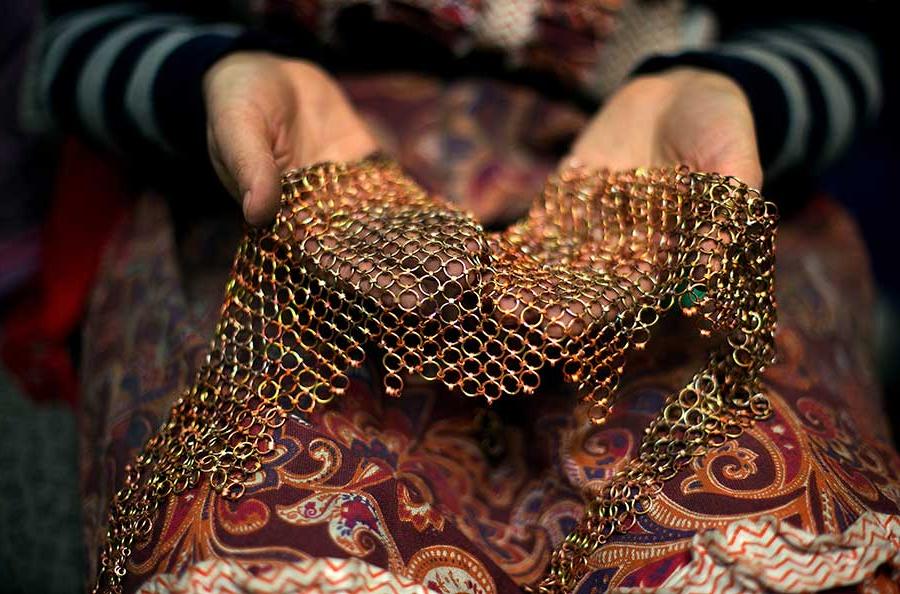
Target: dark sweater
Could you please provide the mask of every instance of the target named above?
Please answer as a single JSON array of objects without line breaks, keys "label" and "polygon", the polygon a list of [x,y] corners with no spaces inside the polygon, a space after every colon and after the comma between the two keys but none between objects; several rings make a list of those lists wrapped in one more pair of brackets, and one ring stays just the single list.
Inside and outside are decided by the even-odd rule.
[{"label": "dark sweater", "polygon": [[[76,131],[114,150],[131,154],[162,153],[193,160],[205,160],[205,116],[201,94],[202,74],[219,58],[238,49],[264,49],[308,57],[340,67],[354,61],[309,42],[301,45],[293,41],[311,36],[280,36],[272,30],[252,29],[237,22],[216,22],[214,14],[174,12],[161,5],[57,1],[51,3],[47,29],[41,43],[36,96],[42,113],[58,128]],[[865,4],[851,15],[808,10],[805,3],[763,2],[746,3],[722,2],[709,6],[717,18],[721,42],[710,48],[648,58],[636,69],[636,74],[656,72],[684,64],[716,70],[735,79],[748,95],[755,119],[762,163],[768,180],[796,171],[817,171],[840,155],[860,129],[873,121],[881,108],[882,86],[877,43],[867,33],[877,12]],[[458,61],[460,70],[467,66],[483,74],[494,63],[486,59]],[[430,55],[427,63],[452,72],[454,61],[447,51],[443,57]],[[385,52],[385,62],[396,66],[397,54],[421,59],[421,52]],[[382,41],[369,47],[399,46],[394,37],[375,32]],[[378,65],[379,59],[368,54],[366,66]]]}]

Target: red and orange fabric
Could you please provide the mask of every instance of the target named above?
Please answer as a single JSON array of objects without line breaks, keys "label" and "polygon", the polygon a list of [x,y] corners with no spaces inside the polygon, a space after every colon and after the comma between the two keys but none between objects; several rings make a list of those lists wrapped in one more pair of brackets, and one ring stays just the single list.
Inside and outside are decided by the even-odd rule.
[{"label": "red and orange fabric", "polygon": [[[641,432],[692,363],[690,340],[673,330],[653,352],[631,366],[644,371],[623,384],[621,404],[604,427],[593,427],[562,388],[547,386],[531,397],[499,401],[489,408],[427,383],[410,383],[400,399],[385,397],[377,364],[354,372],[348,394],[308,416],[291,416],[276,434],[277,460],[265,465],[240,501],[225,500],[205,483],[169,500],[151,537],[134,548],[126,589],[147,592],[187,592],[215,582],[243,592],[512,592],[541,576],[550,553],[582,516],[581,488],[604,481],[635,452]],[[578,587],[580,594],[624,588],[678,592],[803,592],[839,588],[891,593],[900,567],[900,459],[890,445],[870,360],[871,287],[864,248],[849,217],[829,199],[820,199],[782,226],[778,245],[779,361],[765,376],[775,415],[692,463],[666,484],[650,513],[595,552],[591,572]],[[238,228],[199,220],[176,248],[169,215],[161,197],[143,194],[108,248],[85,327],[83,445],[86,518],[93,569],[110,493],[121,480],[125,464],[153,432],[206,354]],[[346,81],[348,89],[399,161],[427,186],[487,216],[512,215],[523,210],[555,163],[539,147],[578,128],[579,117],[526,91],[484,81],[443,84],[419,77],[373,77]],[[479,442],[485,420],[499,428],[501,454],[487,459]]]}]

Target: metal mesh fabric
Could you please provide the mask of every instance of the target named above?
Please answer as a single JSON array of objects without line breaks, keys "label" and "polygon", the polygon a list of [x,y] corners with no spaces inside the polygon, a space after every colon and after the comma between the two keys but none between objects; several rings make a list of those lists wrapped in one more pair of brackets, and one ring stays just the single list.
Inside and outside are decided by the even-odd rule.
[{"label": "metal mesh fabric", "polygon": [[698,318],[702,332],[723,338],[686,387],[673,395],[647,430],[638,455],[598,492],[585,493],[589,503],[584,520],[554,553],[545,578],[532,586],[539,592],[568,592],[587,570],[589,557],[614,531],[630,529],[637,514],[646,513],[664,482],[686,463],[768,414],[768,402],[759,389],[759,375],[774,356],[775,304],[773,294],[775,208],[738,180],[676,168],[613,172],[566,169],[550,180],[524,220],[501,233],[485,233],[472,216],[422,190],[393,162],[377,158],[350,164],[320,164],[284,175],[282,210],[271,228],[249,231],[239,248],[210,355],[192,387],[176,402],[168,420],[132,464],[111,511],[108,539],[101,561],[98,590],[118,591],[132,545],[152,532],[154,517],[168,496],[207,480],[226,495],[236,498],[273,449],[271,433],[291,411],[309,411],[339,396],[350,384],[346,372],[374,354],[382,358],[386,394],[401,396],[405,377],[414,374],[443,383],[463,396],[493,399],[532,393],[539,387],[543,368],[556,365],[585,401],[592,422],[603,423],[615,402],[615,391],[629,349],[643,347],[660,316],[673,308]]}]

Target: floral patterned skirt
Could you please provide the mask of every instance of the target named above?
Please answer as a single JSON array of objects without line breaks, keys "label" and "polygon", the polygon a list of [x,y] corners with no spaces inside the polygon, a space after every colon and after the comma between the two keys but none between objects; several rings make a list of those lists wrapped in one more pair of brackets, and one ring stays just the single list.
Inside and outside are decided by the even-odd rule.
[{"label": "floral patterned skirt", "polygon": [[[602,483],[634,455],[642,431],[665,399],[695,369],[695,335],[673,323],[657,345],[628,366],[641,370],[623,381],[621,402],[605,427],[593,427],[562,385],[549,382],[538,394],[502,400],[489,407],[424,381],[410,382],[399,399],[385,396],[377,364],[354,371],[347,394],[310,415],[291,416],[276,434],[277,456],[263,467],[238,501],[225,500],[206,483],[167,500],[148,539],[133,547],[126,591],[159,592],[215,591],[224,584],[236,592],[395,592],[481,593],[515,592],[541,575],[552,552],[583,514],[582,489]],[[694,461],[669,480],[646,516],[597,550],[578,593],[627,588],[673,592],[807,592],[839,588],[895,592],[900,563],[900,459],[891,446],[872,369],[870,343],[873,292],[864,247],[849,217],[829,199],[819,199],[781,226],[778,244],[779,362],[765,373],[774,416]],[[109,246],[85,323],[83,353],[82,465],[89,557],[95,563],[111,494],[122,479],[124,466],[159,425],[206,355],[239,229],[199,220],[176,247],[171,218],[163,197],[144,192]],[[509,219],[521,213],[555,163],[551,149],[577,129],[584,117],[527,91],[481,80],[446,85],[417,76],[348,79],[348,90],[386,146],[419,181],[488,219]],[[488,426],[492,448],[483,447]]]}]

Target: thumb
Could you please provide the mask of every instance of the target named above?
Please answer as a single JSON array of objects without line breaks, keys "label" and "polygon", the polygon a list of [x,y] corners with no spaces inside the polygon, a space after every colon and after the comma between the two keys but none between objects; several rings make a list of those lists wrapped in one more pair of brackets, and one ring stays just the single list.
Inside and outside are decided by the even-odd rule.
[{"label": "thumb", "polygon": [[260,225],[270,222],[276,214],[280,200],[279,171],[273,155],[273,137],[264,117],[251,109],[227,112],[214,119],[215,123],[211,129],[210,148],[213,164],[223,184],[241,203],[245,219],[252,225]]},{"label": "thumb", "polygon": [[752,188],[761,189],[764,181],[764,173],[758,157],[754,155],[749,155],[742,158],[736,159],[727,168],[728,173],[742,181]]}]

